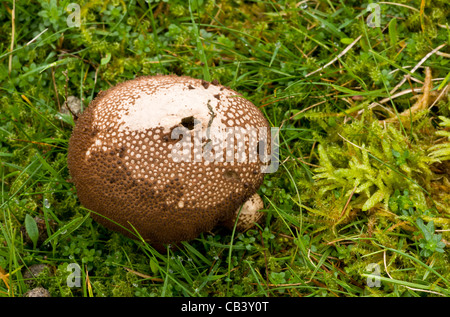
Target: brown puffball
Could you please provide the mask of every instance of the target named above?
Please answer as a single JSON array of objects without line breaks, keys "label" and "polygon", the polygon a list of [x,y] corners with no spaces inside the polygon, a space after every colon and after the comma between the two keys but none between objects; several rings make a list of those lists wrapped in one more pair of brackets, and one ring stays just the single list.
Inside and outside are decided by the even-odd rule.
[{"label": "brown puffball", "polygon": [[[267,165],[260,158],[260,142],[265,142],[265,152],[270,146],[270,132],[268,123],[257,107],[234,91],[221,85],[187,77],[157,75],[141,77],[121,83],[99,94],[79,117],[69,142],[68,165],[80,202],[87,208],[93,211],[92,217],[106,227],[134,238],[137,232],[144,240],[157,244],[175,243],[196,238],[200,233],[209,231],[218,225],[233,226],[237,211],[245,201],[256,193],[263,180],[262,168]],[[262,218],[245,216],[246,221]],[[263,129],[267,137],[263,138]]]}]

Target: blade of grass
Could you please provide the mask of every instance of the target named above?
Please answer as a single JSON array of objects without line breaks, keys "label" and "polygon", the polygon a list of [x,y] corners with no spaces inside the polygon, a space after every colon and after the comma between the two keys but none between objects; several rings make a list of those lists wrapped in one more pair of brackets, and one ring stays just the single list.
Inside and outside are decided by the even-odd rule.
[{"label": "blade of grass", "polygon": [[440,278],[443,282],[447,284],[447,288],[448,286],[450,289],[450,281],[448,280],[442,275],[433,268],[424,263],[415,257],[412,256],[402,251],[387,247],[374,241],[373,243],[382,248],[396,253],[401,255],[417,263],[428,270],[433,273]]},{"label": "blade of grass", "polygon": [[265,297],[268,297],[269,295],[266,290],[266,289],[263,288],[263,285],[266,285],[267,287],[266,283],[259,272],[256,272],[252,265],[252,263],[248,261],[244,261],[248,266],[250,268],[252,275],[254,278],[257,284],[258,288]]},{"label": "blade of grass", "polygon": [[48,244],[54,240],[59,237],[64,237],[69,235],[76,230],[90,217],[90,213],[88,213],[84,216],[79,216],[73,219],[69,222],[60,228],[43,242],[43,246]]},{"label": "blade of grass", "polygon": [[[189,0],[188,7],[189,5],[189,10],[192,26],[193,26],[194,34],[196,41],[197,50],[199,55],[199,58],[202,64],[203,78],[206,81],[211,81],[211,78],[209,70],[208,63],[204,48],[202,43],[197,24],[196,24],[191,5],[192,1],[197,1],[195,0]],[[198,2],[196,7],[198,8]]]}]

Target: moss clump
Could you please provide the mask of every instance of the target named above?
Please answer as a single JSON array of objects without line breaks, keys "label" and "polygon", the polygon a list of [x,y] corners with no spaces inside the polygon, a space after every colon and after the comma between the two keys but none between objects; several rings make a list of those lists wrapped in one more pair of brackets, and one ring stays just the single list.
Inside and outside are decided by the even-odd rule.
[{"label": "moss clump", "polygon": [[[383,128],[378,121],[368,122],[364,119],[342,126],[340,130],[328,135],[332,136],[318,145],[319,167],[314,170],[316,181],[314,185],[318,193],[316,197],[327,210],[334,210],[337,214],[327,213],[328,217],[339,222],[344,221],[351,215],[355,209],[366,211],[376,207],[387,209],[392,194],[397,190],[408,190],[418,208],[427,209],[426,190],[432,175],[429,165],[430,159],[427,155],[424,144],[409,142],[407,137],[397,128],[392,125]],[[341,214],[349,199],[351,200],[343,214]]]}]

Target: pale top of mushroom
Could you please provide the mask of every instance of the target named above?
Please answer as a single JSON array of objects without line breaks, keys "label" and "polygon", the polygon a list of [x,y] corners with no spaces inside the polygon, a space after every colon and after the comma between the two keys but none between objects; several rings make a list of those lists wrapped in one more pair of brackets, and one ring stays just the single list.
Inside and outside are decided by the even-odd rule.
[{"label": "pale top of mushroom", "polygon": [[225,91],[221,92],[219,87],[211,85],[206,89],[199,87],[196,89],[189,89],[187,85],[183,83],[175,83],[158,89],[157,93],[149,94],[144,91],[137,92],[137,99],[132,109],[126,114],[124,114],[118,122],[121,126],[120,130],[131,129],[129,130],[141,131],[151,127],[162,127],[165,133],[169,132],[171,127],[178,125],[181,118],[192,116],[202,122],[202,129],[206,129],[211,116],[215,115],[210,127],[225,126],[221,123],[229,119],[218,109],[219,99],[222,98],[221,108],[228,108],[233,99],[223,98],[232,95],[232,91]]}]

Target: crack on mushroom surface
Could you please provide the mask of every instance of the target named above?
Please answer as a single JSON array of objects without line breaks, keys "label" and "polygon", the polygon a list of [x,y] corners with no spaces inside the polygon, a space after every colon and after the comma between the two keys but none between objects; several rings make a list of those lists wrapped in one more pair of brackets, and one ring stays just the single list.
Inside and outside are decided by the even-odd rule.
[{"label": "crack on mushroom surface", "polygon": [[[248,135],[226,144],[228,135],[223,132],[238,127],[254,131],[263,128],[270,134],[268,122],[257,107],[234,91],[219,84],[183,76],[166,75],[140,77],[119,84],[98,95],[78,119],[69,142],[68,165],[80,202],[87,208],[95,212],[91,216],[106,227],[134,238],[130,232],[138,231],[140,236],[151,243],[175,243],[196,238],[202,232],[209,232],[216,226],[235,219],[235,211],[257,191],[263,180],[261,169],[265,163],[248,159],[257,146]],[[231,145],[235,152],[239,145],[243,146],[244,152],[227,154],[227,147]],[[172,139],[176,127],[181,127],[179,138]],[[220,93],[220,99],[214,96]],[[208,148],[208,156],[204,151]],[[247,160],[241,160],[246,155]]]}]

